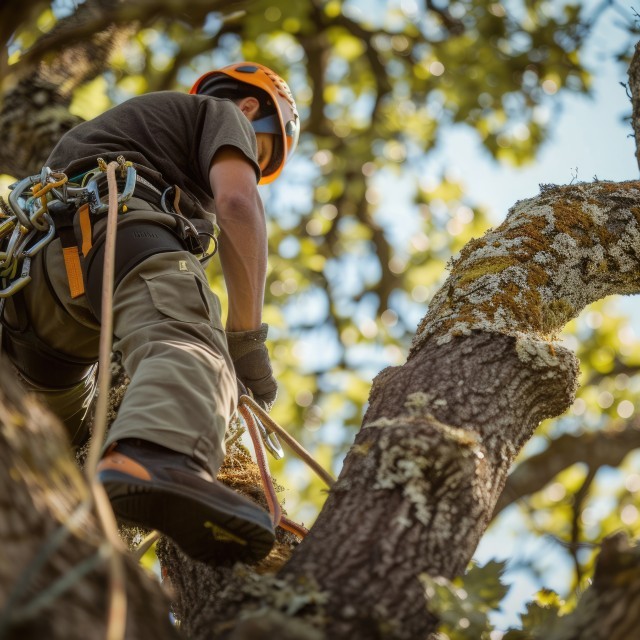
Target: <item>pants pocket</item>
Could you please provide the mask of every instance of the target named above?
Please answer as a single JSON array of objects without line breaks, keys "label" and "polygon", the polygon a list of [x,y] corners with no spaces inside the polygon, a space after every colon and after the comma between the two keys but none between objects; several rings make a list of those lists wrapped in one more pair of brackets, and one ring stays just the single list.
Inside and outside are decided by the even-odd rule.
[{"label": "pants pocket", "polygon": [[205,323],[210,324],[217,313],[212,314],[202,292],[201,287],[196,275],[190,272],[174,272],[150,276],[142,275],[148,287],[154,306],[159,312],[168,317],[179,321],[191,323]]}]

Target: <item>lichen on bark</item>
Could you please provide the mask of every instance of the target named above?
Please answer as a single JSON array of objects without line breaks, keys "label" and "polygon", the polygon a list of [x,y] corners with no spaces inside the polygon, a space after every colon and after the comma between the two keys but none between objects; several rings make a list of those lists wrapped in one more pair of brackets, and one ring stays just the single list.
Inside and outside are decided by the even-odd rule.
[{"label": "lichen on bark", "polygon": [[558,187],[543,187],[541,195],[515,203],[502,224],[481,238],[469,242],[451,265],[449,277],[430,305],[429,312],[420,325],[412,346],[414,352],[430,336],[436,336],[441,344],[457,335],[468,335],[475,330],[518,336],[526,335],[552,341],[564,325],[590,303],[610,294],[628,294],[640,291],[640,181],[617,183],[597,181]]}]

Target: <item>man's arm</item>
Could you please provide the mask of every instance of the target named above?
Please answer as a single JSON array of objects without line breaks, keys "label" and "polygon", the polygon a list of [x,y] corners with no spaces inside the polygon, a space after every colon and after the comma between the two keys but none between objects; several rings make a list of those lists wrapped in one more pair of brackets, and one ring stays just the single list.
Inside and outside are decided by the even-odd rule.
[{"label": "man's arm", "polygon": [[257,191],[255,169],[241,152],[231,147],[223,147],[215,154],[210,169],[210,181],[216,204],[216,214],[222,233],[219,252],[229,300],[229,308],[226,326],[228,347],[238,379],[253,393],[254,397],[265,409],[269,410],[277,395],[277,384],[273,374],[265,344],[267,336],[267,325],[261,323],[267,263],[267,243],[266,226],[263,205]]},{"label": "man's arm", "polygon": [[230,146],[224,146],[215,154],[210,168],[209,177],[216,205],[217,220],[222,232],[219,249],[219,254],[228,294],[229,305],[226,326],[227,331],[243,331],[259,328],[261,324],[267,264],[267,239],[265,218],[263,205],[257,190],[255,168],[240,151]]}]

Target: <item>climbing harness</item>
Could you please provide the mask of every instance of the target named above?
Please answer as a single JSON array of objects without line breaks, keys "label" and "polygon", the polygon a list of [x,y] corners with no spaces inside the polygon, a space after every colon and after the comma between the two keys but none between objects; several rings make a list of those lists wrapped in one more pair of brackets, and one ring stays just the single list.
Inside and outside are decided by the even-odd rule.
[{"label": "climbing harness", "polygon": [[[104,217],[109,205],[103,198],[106,191],[106,162],[99,158],[97,167],[71,180],[63,173],[54,171],[45,166],[40,173],[23,179],[11,185],[8,204],[0,198],[0,313],[6,298],[15,294],[31,281],[30,271],[32,258],[56,237],[60,237],[71,297],[75,298],[86,292],[80,256],[86,257],[93,246],[92,229],[94,221]],[[198,228],[198,223],[181,214],[180,205],[193,211],[194,203],[177,187],[167,186],[160,190],[139,173],[144,168],[127,161],[121,155],[116,160],[121,190],[116,194],[118,211],[126,212],[126,204],[140,188],[153,195],[160,210],[172,217],[175,228],[166,228],[165,236],[171,234],[203,263],[217,252],[219,230],[216,225],[206,223],[211,229]],[[212,244],[212,249],[208,251],[203,247],[202,238],[207,238],[207,244]]]},{"label": "climbing harness", "polygon": [[[64,173],[52,171],[49,167],[44,167],[40,173],[23,179],[11,185],[7,205],[1,206],[0,235],[0,276],[2,283],[0,294],[2,302],[31,282],[30,270],[32,258],[55,238],[57,233],[55,212],[84,210],[86,214],[103,212],[105,206],[99,198],[98,185],[105,166],[84,185],[72,185]],[[118,197],[119,206],[132,196],[136,183],[136,169],[120,156],[119,163],[122,172],[126,174],[125,190]],[[66,250],[64,255],[72,293],[81,274],[78,254]]]}]

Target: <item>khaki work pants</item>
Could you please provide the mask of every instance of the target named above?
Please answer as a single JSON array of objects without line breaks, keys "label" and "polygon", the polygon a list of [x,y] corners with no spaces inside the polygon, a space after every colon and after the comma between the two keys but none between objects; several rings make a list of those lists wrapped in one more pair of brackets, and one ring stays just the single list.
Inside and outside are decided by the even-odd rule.
[{"label": "khaki work pants", "polygon": [[[124,438],[140,438],[191,456],[214,475],[224,459],[224,438],[227,425],[237,406],[237,386],[222,324],[219,299],[211,290],[202,267],[196,258],[187,251],[174,251],[153,255],[131,270],[116,288],[113,299],[114,329],[113,350],[121,354],[123,367],[131,380],[104,447]],[[31,269],[32,281],[23,291],[32,329],[47,346],[72,357],[97,361],[100,326],[89,309],[85,294],[73,300],[70,295],[60,242],[57,238],[37,255]],[[34,390],[68,427],[75,428],[93,394],[94,376],[89,376],[72,387],[64,389],[43,388],[24,379],[26,387]],[[9,298],[5,314],[9,326],[17,326],[15,307]],[[19,371],[21,362],[13,362]]]}]

